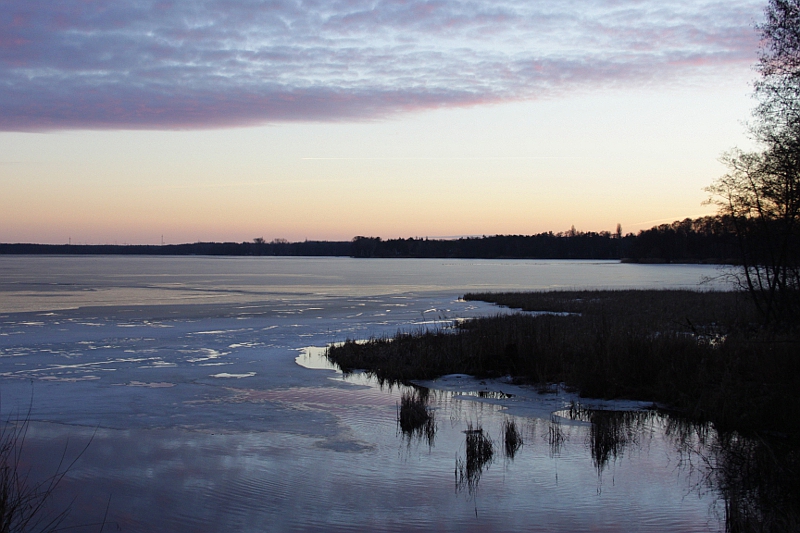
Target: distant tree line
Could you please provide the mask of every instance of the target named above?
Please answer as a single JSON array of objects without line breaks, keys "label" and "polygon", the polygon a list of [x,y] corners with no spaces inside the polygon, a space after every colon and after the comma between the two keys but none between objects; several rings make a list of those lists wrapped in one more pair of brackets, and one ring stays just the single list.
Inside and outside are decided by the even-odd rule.
[{"label": "distant tree line", "polygon": [[532,235],[503,235],[461,238],[453,240],[418,238],[383,239],[376,237],[356,237],[351,241],[317,241],[289,242],[281,238],[268,242],[258,237],[251,242],[206,242],[172,245],[56,245],[34,244],[0,244],[0,254],[74,254],[135,255],[282,256],[346,256],[360,258],[466,258],[584,259],[607,260],[621,259],[626,261],[655,263],[678,262],[737,263],[737,246],[733,222],[729,216],[689,219],[661,225],[633,234],[622,235],[621,230],[615,232],[581,232],[573,228],[566,232],[549,232]]},{"label": "distant tree line", "polygon": [[205,242],[164,245],[72,245],[30,244],[0,244],[0,254],[58,254],[81,255],[198,255],[221,256],[350,256],[352,243],[348,241],[314,241],[292,242],[277,240],[269,243],[256,238],[253,242]]},{"label": "distant tree line", "polygon": [[622,258],[628,258],[633,262],[700,262],[738,264],[740,260],[734,221],[730,216],[708,216],[695,219],[686,219],[656,226],[650,229],[641,231],[636,235],[629,234],[623,238],[622,249]]},{"label": "distant tree line", "polygon": [[549,232],[526,236],[520,235],[504,235],[463,238],[455,240],[441,240],[416,238],[383,240],[375,237],[355,237],[351,256],[360,257],[475,258],[580,259],[620,259],[630,262],[664,263],[671,262],[704,262],[715,263],[736,262],[736,241],[730,220],[718,217],[704,217],[697,219],[687,219],[641,231],[637,235],[605,232],[581,232],[574,229],[558,233]]},{"label": "distant tree line", "polygon": [[565,234],[548,232],[534,235],[504,235],[462,238],[454,240],[426,239],[416,238],[383,240],[372,237],[356,237],[353,241],[352,256],[357,257],[381,257],[385,258],[404,257],[427,258],[481,258],[486,259],[509,258],[558,259],[620,259],[620,241],[607,232],[598,233],[592,232],[585,233],[573,231]]}]

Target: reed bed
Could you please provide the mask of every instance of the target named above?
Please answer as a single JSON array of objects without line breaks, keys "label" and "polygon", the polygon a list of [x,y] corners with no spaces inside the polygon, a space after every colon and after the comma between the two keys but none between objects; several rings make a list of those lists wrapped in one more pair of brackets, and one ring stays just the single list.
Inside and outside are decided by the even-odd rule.
[{"label": "reed bed", "polygon": [[449,373],[465,373],[480,377],[512,376],[517,382],[545,385],[559,382],[587,397],[636,399],[661,403],[698,421],[711,421],[721,430],[779,433],[796,440],[800,435],[800,349],[797,331],[776,332],[759,329],[755,310],[746,295],[734,292],[632,291],[560,291],[525,293],[467,294],[464,299],[485,301],[544,314],[518,313],[480,318],[462,323],[452,331],[401,332],[392,338],[372,339],[364,343],[349,341],[329,349],[326,355],[346,372],[364,368],[382,381],[405,382],[415,379],[433,379]]},{"label": "reed bed", "polygon": [[[730,292],[654,291],[555,291],[528,293],[468,294],[464,299],[487,301],[526,311],[471,320],[449,331],[398,333],[394,338],[373,339],[365,343],[348,342],[328,350],[328,357],[345,371],[363,368],[385,382],[431,379],[449,373],[466,373],[481,377],[508,376],[546,392],[556,384],[574,389],[585,397],[622,398],[650,401],[673,409],[668,432],[687,456],[699,457],[708,468],[707,486],[719,490],[724,499],[727,531],[795,531],[800,525],[800,329],[765,330],[747,294]],[[586,418],[592,425],[590,435],[591,452],[598,474],[629,445],[653,413],[581,412],[575,409],[569,416]],[[480,453],[479,433],[468,434],[467,455],[456,464],[457,488],[475,490],[482,470],[491,462],[491,453]],[[559,455],[565,438],[558,417],[551,416],[548,438],[551,456]],[[509,432],[507,428],[502,437],[509,457]]]}]

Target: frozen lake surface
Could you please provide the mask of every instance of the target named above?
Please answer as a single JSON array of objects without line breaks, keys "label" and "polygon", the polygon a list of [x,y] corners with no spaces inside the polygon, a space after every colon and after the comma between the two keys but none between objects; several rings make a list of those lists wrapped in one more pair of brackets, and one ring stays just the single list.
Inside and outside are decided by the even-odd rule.
[{"label": "frozen lake surface", "polygon": [[[343,258],[311,258],[0,256],[0,391],[3,415],[32,409],[24,459],[34,476],[52,474],[64,449],[71,457],[92,440],[54,496],[54,510],[73,501],[70,525],[98,522],[109,504],[108,522],[126,531],[484,531],[717,531],[723,528],[717,495],[702,484],[702,473],[688,467],[665,418],[647,413],[625,428],[627,437],[609,453],[597,452],[596,423],[563,415],[574,398],[564,393],[542,395],[505,384],[456,377],[429,383],[437,428],[433,440],[400,433],[395,417],[401,389],[385,390],[360,374],[346,379],[326,366],[315,348],[334,342],[449,325],[453,320],[501,312],[496,306],[460,300],[464,292],[571,288],[722,288],[717,267],[697,265],[634,265],[597,261],[359,260]],[[483,466],[475,483],[458,484],[456,464],[465,457],[465,428],[480,425],[497,446],[494,460]],[[512,459],[500,452],[501,423],[511,419],[521,428],[524,445]]]}]

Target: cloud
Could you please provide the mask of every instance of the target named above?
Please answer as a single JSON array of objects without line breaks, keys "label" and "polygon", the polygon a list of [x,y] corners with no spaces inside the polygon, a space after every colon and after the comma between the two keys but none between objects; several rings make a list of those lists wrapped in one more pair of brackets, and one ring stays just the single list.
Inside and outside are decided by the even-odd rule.
[{"label": "cloud", "polygon": [[761,15],[762,3],[749,0],[599,0],[567,3],[537,0],[331,0],[0,0],[0,130],[48,130],[86,128],[126,128],[159,129],[225,127],[283,121],[349,120],[377,118],[405,111],[529,99],[610,84],[661,83],[683,76],[708,76],[721,68],[752,64],[758,39],[752,25]]}]

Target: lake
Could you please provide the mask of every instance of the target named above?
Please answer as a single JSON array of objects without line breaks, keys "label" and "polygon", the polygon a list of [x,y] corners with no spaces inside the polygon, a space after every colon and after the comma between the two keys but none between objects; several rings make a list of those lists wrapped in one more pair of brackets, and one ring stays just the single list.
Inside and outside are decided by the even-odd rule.
[{"label": "lake", "polygon": [[[724,531],[725,505],[703,467],[713,435],[678,423],[638,402],[592,402],[559,390],[544,394],[499,380],[486,382],[458,375],[426,384],[435,422],[431,432],[402,432],[397,421],[397,405],[406,388],[383,388],[362,374],[344,377],[327,364],[320,350],[330,343],[449,326],[456,320],[507,311],[488,304],[460,300],[463,293],[481,291],[604,288],[726,289],[719,267],[700,265],[639,265],[605,261],[435,260],[319,258],[0,256],[0,392],[4,416],[31,415],[22,460],[33,481],[55,473],[62,455],[75,462],[53,495],[51,511],[72,507],[66,526],[98,523],[108,507],[106,529],[128,531],[579,531]],[[494,444],[492,458],[474,463],[465,431],[477,428]],[[511,422],[518,428],[524,444],[514,453],[504,452],[502,426]],[[97,524],[73,530],[98,531]]]}]

